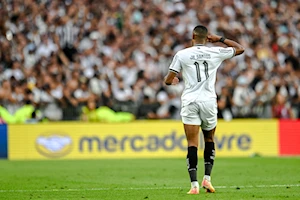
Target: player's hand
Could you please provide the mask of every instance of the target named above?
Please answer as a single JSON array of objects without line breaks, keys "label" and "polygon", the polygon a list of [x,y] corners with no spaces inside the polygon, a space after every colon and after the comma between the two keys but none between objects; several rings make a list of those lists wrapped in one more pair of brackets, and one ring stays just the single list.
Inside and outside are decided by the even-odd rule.
[{"label": "player's hand", "polygon": [[172,85],[175,85],[179,83],[179,79],[176,77],[174,77],[172,81]]},{"label": "player's hand", "polygon": [[207,41],[212,43],[219,42],[219,41],[221,37],[221,36],[216,35],[212,34],[208,34],[207,37]]}]

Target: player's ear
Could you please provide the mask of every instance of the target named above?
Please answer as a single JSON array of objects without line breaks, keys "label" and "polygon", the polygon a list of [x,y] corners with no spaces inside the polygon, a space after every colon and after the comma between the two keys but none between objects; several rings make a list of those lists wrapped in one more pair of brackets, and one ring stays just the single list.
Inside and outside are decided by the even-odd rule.
[{"label": "player's ear", "polygon": [[193,33],[192,38],[193,39],[195,39],[195,35]]}]

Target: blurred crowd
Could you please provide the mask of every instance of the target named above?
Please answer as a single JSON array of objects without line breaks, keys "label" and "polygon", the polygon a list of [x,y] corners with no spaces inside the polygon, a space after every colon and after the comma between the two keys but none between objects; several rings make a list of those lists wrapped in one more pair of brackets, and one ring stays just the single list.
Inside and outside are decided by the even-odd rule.
[{"label": "blurred crowd", "polygon": [[300,66],[299,62],[300,52],[300,0],[125,0],[4,0],[0,4],[0,104],[12,115],[24,106],[31,105],[37,111],[30,117],[38,120],[45,119],[53,121],[62,120],[90,120],[88,113],[105,106],[115,112],[132,113],[138,119],[180,119],[180,96],[184,86],[182,80],[178,86],[166,87],[163,83],[163,78],[168,71],[168,67],[176,51],[190,46],[193,27],[199,24],[207,26],[209,31],[240,42],[246,49],[244,54],[224,62],[218,71],[216,89],[218,97],[219,117],[228,120],[235,118],[300,118]]}]

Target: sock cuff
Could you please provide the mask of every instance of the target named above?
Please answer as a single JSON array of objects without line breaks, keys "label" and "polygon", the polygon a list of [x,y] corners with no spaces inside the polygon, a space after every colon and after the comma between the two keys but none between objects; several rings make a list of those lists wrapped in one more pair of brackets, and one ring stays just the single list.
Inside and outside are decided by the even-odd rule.
[{"label": "sock cuff", "polygon": [[190,146],[189,148],[188,146],[188,151],[197,151],[198,149],[198,148],[194,146]]}]

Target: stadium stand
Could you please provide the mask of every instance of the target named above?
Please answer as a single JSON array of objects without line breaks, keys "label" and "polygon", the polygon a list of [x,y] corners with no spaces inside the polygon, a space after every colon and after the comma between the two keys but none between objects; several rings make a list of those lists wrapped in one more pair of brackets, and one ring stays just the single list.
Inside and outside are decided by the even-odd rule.
[{"label": "stadium stand", "polygon": [[165,87],[162,82],[175,51],[190,46],[191,31],[195,25],[202,24],[208,27],[211,32],[239,41],[246,49],[243,55],[227,61],[220,67],[217,79],[216,90],[218,95],[219,117],[228,120],[235,118],[300,118],[300,60],[300,5],[298,0],[224,0],[220,1],[210,0],[113,0],[6,0],[0,2],[0,89],[1,117],[13,119],[19,110],[29,105],[34,107],[34,114],[19,117],[23,122],[45,120],[55,121],[62,120],[87,120],[87,117],[82,117],[88,102],[98,108],[106,106],[116,112],[131,113],[138,119],[179,119],[180,95],[183,88],[183,81],[179,86]]}]

